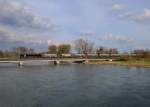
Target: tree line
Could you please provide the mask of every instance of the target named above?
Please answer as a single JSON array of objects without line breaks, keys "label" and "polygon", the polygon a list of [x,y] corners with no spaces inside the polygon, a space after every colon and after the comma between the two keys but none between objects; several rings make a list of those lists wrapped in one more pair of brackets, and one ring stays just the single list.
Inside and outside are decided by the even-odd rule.
[{"label": "tree line", "polygon": [[9,50],[5,51],[0,50],[0,58],[14,58],[19,57],[20,54],[34,54],[35,53],[34,49],[21,46],[22,47],[16,47]]},{"label": "tree line", "polygon": [[[46,53],[53,54],[57,54],[57,56],[61,56],[61,54],[69,54],[74,50],[76,54],[84,54],[86,56],[90,54],[97,54],[97,56],[101,56],[101,54],[108,54],[110,57],[112,54],[116,54],[120,53],[117,48],[107,48],[103,46],[100,46],[96,48],[95,44],[92,42],[88,40],[82,39],[77,39],[77,41],[76,39],[72,45],[70,44],[66,44],[68,43],[58,45],[52,44],[48,46],[48,49]],[[1,58],[6,57],[16,57],[21,54],[33,54],[37,53],[33,50],[35,49],[24,47],[15,47],[17,48],[13,48],[9,51],[0,51],[0,56]],[[148,50],[134,50],[130,52],[124,52],[127,54],[134,54],[137,56],[135,57],[143,58],[150,57],[150,50],[146,49]]]},{"label": "tree line", "polygon": [[88,40],[81,39],[77,39],[76,41],[75,39],[73,46],[72,46],[69,44],[62,44],[58,45],[58,46],[53,44],[48,46],[48,53],[53,54],[69,54],[71,52],[71,48],[73,48],[77,54],[86,54],[84,55],[88,54],[92,54],[95,53],[99,55],[102,54],[117,54],[119,53],[117,49],[116,48],[112,48],[108,49],[110,48],[106,48],[102,46],[101,46],[97,48],[95,48],[95,44],[92,42]]}]

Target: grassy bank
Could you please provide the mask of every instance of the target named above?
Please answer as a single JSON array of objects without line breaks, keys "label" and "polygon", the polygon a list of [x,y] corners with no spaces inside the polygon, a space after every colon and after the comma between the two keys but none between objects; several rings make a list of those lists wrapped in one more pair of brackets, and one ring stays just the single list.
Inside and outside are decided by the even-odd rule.
[{"label": "grassy bank", "polygon": [[150,60],[130,60],[128,61],[91,61],[87,63],[90,64],[94,64],[107,65],[117,65],[130,66],[143,67],[150,67]]}]

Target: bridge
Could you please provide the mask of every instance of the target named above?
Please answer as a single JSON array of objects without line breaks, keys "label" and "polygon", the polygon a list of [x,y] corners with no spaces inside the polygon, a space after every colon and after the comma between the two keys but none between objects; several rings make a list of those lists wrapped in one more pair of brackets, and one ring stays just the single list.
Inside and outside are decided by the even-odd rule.
[{"label": "bridge", "polygon": [[6,60],[0,61],[0,63],[11,63],[18,64],[20,66],[25,64],[26,63],[42,62],[51,62],[56,65],[59,64],[64,63],[62,62],[73,63],[88,63],[90,61],[104,61],[108,60],[111,61],[115,59],[85,59],[87,58],[81,59],[83,58],[79,59],[73,58],[75,59],[27,59],[13,60]]}]

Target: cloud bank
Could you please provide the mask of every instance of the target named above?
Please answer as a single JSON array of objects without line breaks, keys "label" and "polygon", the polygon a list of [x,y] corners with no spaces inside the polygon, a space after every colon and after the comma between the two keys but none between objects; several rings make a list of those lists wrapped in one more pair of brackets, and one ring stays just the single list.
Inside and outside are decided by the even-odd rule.
[{"label": "cloud bank", "polygon": [[114,4],[112,7],[112,11],[118,14],[116,15],[121,19],[129,20],[132,21],[140,23],[149,24],[150,24],[150,9],[145,9],[141,11],[143,12],[137,12],[127,8],[128,7],[124,8],[126,7],[120,4]]},{"label": "cloud bank", "polygon": [[128,43],[132,43],[134,41],[132,39],[127,36],[123,35],[114,35],[110,33],[111,34],[107,34],[99,38],[101,40],[112,41],[116,41],[114,42],[118,41],[116,42]]},{"label": "cloud bank", "polygon": [[8,45],[5,47],[10,47],[10,44],[24,45],[25,44],[28,46],[35,45],[39,46],[40,45],[46,44],[46,41],[44,35],[48,35],[50,33],[54,31],[55,27],[47,17],[42,16],[38,14],[29,7],[24,4],[23,2],[16,0],[0,0],[0,45],[4,45],[2,44]]},{"label": "cloud bank", "polygon": [[14,27],[20,28],[35,29],[51,29],[52,27],[51,23],[45,18],[38,15],[32,11],[32,9],[25,6],[19,2],[15,1],[2,0],[0,2],[0,24],[9,26]]},{"label": "cloud bank", "polygon": [[44,41],[41,40],[36,38],[35,36],[27,35],[20,35],[12,31],[1,28],[0,29],[0,41],[13,43],[18,42],[26,43],[29,44],[27,43],[38,44],[42,44]]},{"label": "cloud bank", "polygon": [[117,12],[124,11],[126,10],[126,7],[124,5],[120,4],[115,4],[112,6],[112,10],[115,11],[119,11]]}]

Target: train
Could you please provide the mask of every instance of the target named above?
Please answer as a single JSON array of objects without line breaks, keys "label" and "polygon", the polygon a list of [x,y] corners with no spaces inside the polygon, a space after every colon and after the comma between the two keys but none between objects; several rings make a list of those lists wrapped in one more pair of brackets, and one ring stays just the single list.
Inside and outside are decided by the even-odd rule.
[{"label": "train", "polygon": [[132,56],[133,57],[137,55],[135,54],[110,54],[112,55],[108,54],[99,54],[101,55],[94,54],[87,54],[89,55],[81,54],[76,54],[70,53],[72,54],[68,53],[70,54],[62,54],[58,56],[57,54],[42,53],[36,53],[32,54],[20,54],[20,58],[88,58],[86,57],[91,58],[118,58],[122,56]]}]

